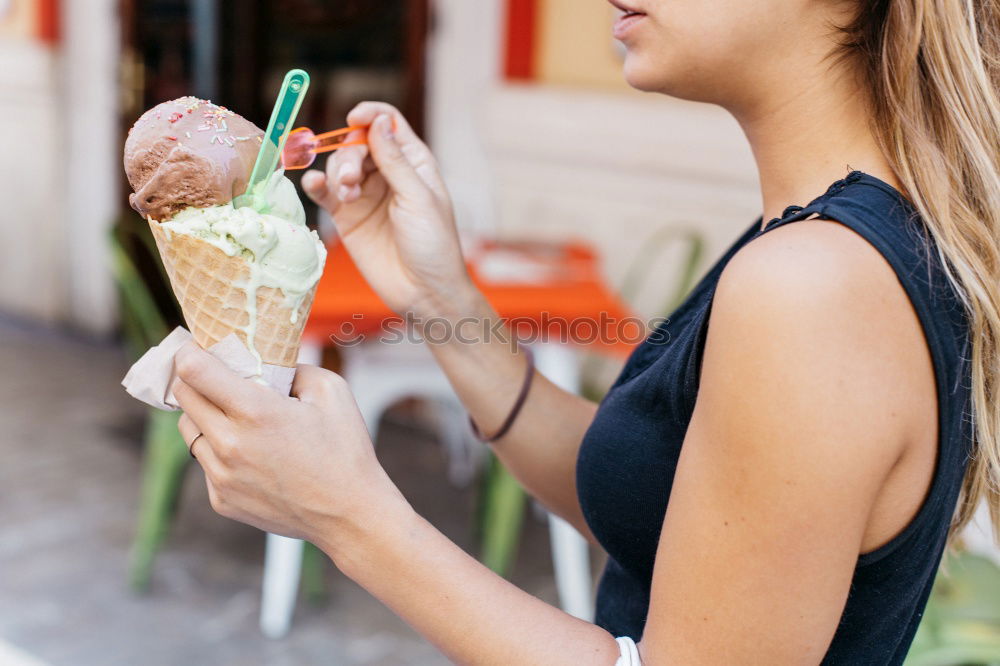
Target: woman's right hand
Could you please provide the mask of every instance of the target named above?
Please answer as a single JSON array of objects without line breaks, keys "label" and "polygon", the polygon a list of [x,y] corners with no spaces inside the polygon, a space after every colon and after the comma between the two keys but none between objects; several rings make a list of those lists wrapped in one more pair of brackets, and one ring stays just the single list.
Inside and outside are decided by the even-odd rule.
[{"label": "woman's right hand", "polygon": [[[309,171],[302,178],[303,188],[310,198],[329,212],[344,244],[361,272],[380,297],[398,314],[425,318],[441,316],[462,316],[464,307],[473,301],[477,292],[468,276],[462,256],[451,203],[434,157],[397,109],[386,103],[362,102],[350,112],[347,119],[351,126],[369,126],[367,145],[349,146],[338,150],[328,161],[325,174],[316,170]],[[352,134],[347,141],[360,138]]]}]

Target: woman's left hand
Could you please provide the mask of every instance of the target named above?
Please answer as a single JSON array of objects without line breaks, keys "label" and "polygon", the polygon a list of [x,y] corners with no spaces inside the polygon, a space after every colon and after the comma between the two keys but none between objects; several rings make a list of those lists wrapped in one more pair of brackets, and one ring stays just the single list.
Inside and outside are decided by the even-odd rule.
[{"label": "woman's left hand", "polygon": [[298,366],[290,397],[279,396],[272,389],[236,375],[211,355],[190,342],[175,355],[176,380],[173,391],[184,412],[179,428],[205,472],[211,504],[219,514],[277,534],[316,541],[320,533],[327,537],[337,533],[338,523],[355,521],[378,510],[381,501],[399,494],[378,463],[364,421],[344,380],[334,373],[312,366]]}]

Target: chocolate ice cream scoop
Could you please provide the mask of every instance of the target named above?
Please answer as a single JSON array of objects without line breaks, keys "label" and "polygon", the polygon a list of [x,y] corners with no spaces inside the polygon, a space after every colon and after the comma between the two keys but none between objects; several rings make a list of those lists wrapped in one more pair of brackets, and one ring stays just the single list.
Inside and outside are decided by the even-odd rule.
[{"label": "chocolate ice cream scoop", "polygon": [[124,168],[134,193],[129,196],[130,205],[141,214],[162,222],[187,207],[203,208],[227,203],[244,192],[260,147],[263,133],[258,127],[228,109],[194,97],[183,97],[156,106],[142,115],[130,130],[124,149]]}]

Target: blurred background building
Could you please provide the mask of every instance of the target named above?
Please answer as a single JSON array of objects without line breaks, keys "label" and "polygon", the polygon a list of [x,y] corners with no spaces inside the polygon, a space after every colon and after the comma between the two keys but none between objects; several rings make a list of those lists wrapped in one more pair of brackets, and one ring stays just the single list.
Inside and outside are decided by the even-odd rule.
[{"label": "blurred background building", "polygon": [[[108,266],[107,229],[128,206],[120,156],[123,134],[146,107],[188,93],[208,97],[264,125],[283,73],[293,65],[308,69],[314,81],[300,123],[317,129],[341,127],[346,111],[360,99],[383,99],[399,106],[428,140],[442,164],[464,228],[505,237],[522,235],[585,238],[601,249],[608,278],[616,284],[643,243],[665,225],[692,225],[705,234],[712,255],[757,214],[759,204],[752,159],[736,124],[719,109],[634,92],[621,80],[620,54],[610,36],[613,8],[598,0],[378,0],[270,0],[250,3],[222,0],[3,0],[0,4],[0,135],[7,156],[1,169],[5,198],[0,243],[10,251],[0,266],[0,310],[98,333],[112,332],[116,323],[114,291]],[[673,278],[667,267],[660,284]]]},{"label": "blurred background building", "polygon": [[[466,239],[581,240],[598,252],[604,281],[645,317],[664,315],[666,307],[761,211],[751,152],[733,119],[717,108],[635,92],[622,81],[620,52],[609,33],[616,12],[600,0],[0,0],[0,309],[0,666],[50,664],[439,664],[442,658],[376,602],[341,577],[329,576],[329,605],[299,610],[294,631],[286,641],[266,642],[255,626],[263,543],[256,531],[212,515],[200,483],[186,485],[168,548],[160,556],[149,597],[135,596],[126,587],[126,568],[142,474],[141,442],[147,413],[117,386],[127,362],[120,343],[120,294],[115,280],[110,233],[119,221],[133,218],[120,159],[125,133],[145,108],[187,94],[213,99],[265,127],[281,77],[293,66],[308,70],[313,81],[298,123],[320,130],[341,127],[347,111],[360,100],[379,99],[399,106],[438,156]],[[404,414],[379,431],[379,457],[410,500],[457,542],[474,551],[475,490],[451,487],[434,435]],[[947,639],[972,643],[1000,626],[989,623],[1000,595],[992,568],[970,585],[961,579],[943,592],[975,626],[953,629],[947,604],[931,608],[935,628],[924,641],[925,653]],[[528,520],[512,579],[546,601],[557,601],[543,523]],[[982,650],[913,664],[1000,663],[1000,655]],[[620,361],[585,367],[596,398]],[[322,224],[318,210],[308,209],[314,223]]]}]

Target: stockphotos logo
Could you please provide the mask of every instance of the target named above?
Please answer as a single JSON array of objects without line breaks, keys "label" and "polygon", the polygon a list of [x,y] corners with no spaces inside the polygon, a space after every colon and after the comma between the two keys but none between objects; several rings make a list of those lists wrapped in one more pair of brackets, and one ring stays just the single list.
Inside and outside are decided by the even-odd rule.
[{"label": "stockphotos logo", "polygon": [[358,314],[330,334],[330,340],[340,346],[355,346],[369,339],[378,339],[381,344],[424,343],[435,345],[455,343],[471,345],[498,341],[511,346],[553,343],[578,345],[633,346],[647,339],[650,344],[666,344],[670,339],[665,317],[645,320],[635,317],[618,319],[603,313],[598,319],[588,318],[569,319],[544,311],[539,318],[465,318],[454,320],[443,318],[424,319],[410,315],[380,320],[377,325],[369,325],[364,315]]}]

